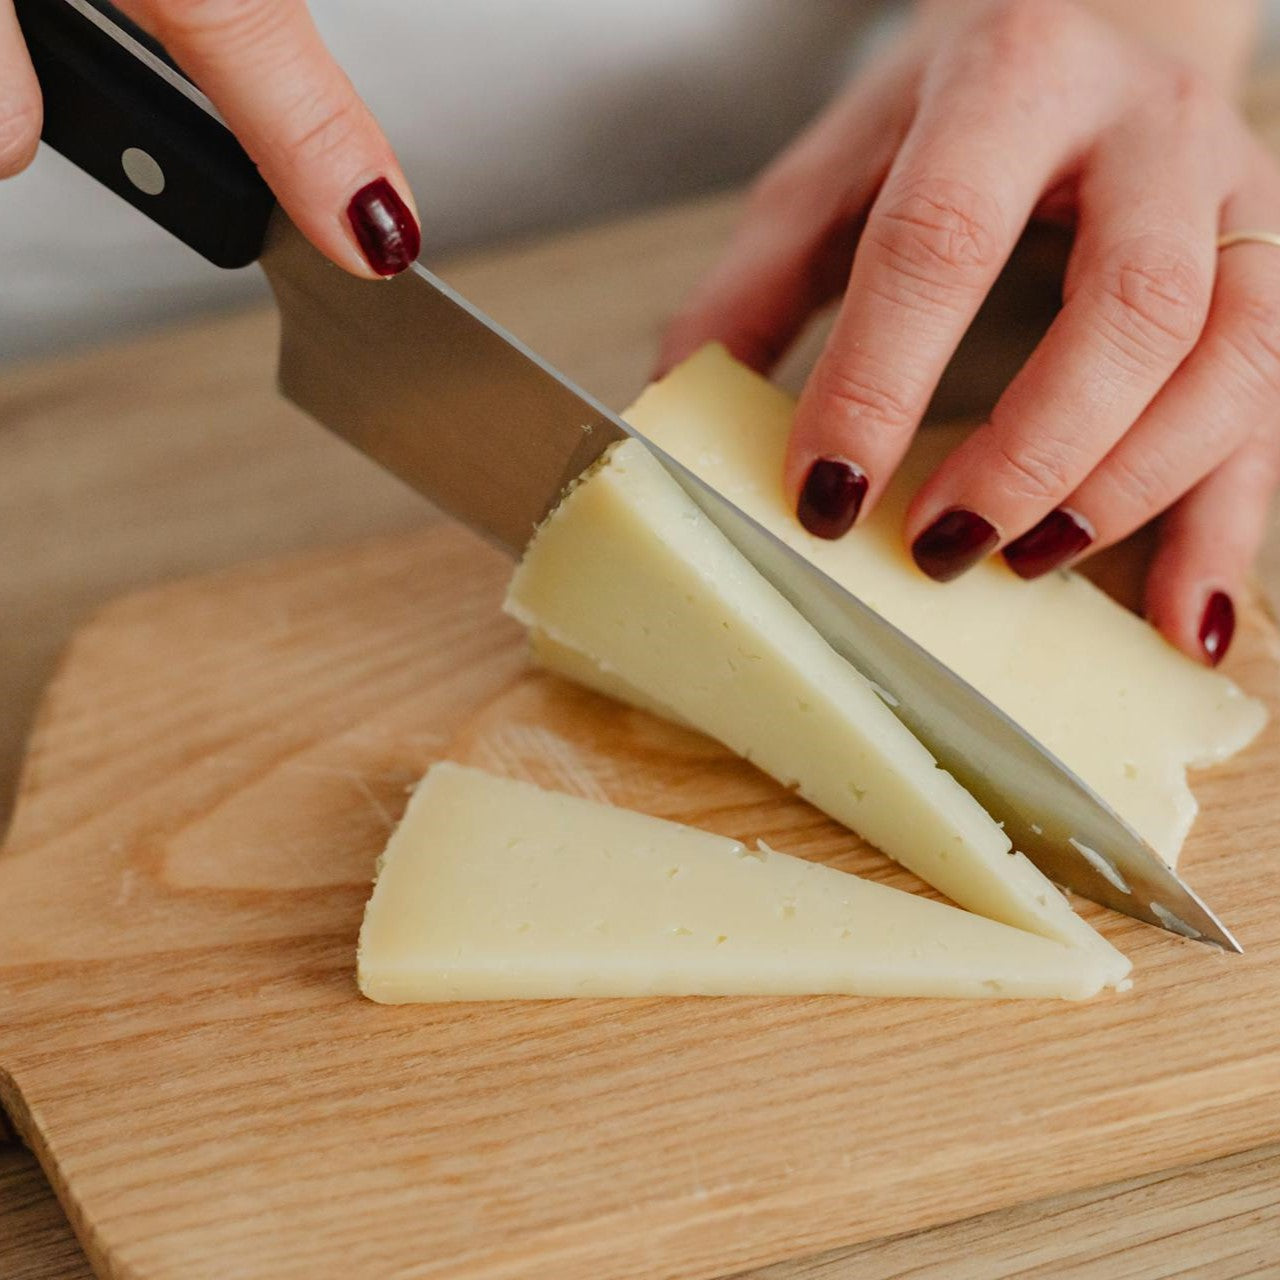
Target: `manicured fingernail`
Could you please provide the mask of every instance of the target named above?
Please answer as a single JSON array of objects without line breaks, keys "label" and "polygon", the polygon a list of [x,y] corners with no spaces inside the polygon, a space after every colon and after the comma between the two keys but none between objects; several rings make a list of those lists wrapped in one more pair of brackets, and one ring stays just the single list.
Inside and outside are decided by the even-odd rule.
[{"label": "manicured fingernail", "polygon": [[1235,610],[1231,599],[1225,592],[1216,591],[1209,597],[1199,628],[1199,640],[1210,665],[1217,666],[1223,659],[1231,643],[1235,628]]},{"label": "manicured fingernail", "polygon": [[813,463],[805,480],[797,506],[797,516],[804,528],[817,537],[832,540],[842,537],[855,523],[869,487],[868,479],[861,469],[841,459],[822,458]]},{"label": "manicured fingernail", "polygon": [[1090,524],[1081,516],[1067,509],[1059,508],[1052,511],[1032,528],[1005,547],[1003,554],[1010,568],[1023,579],[1035,578],[1056,568],[1080,554],[1093,542],[1095,534]]},{"label": "manicured fingernail", "polygon": [[993,550],[999,540],[998,532],[992,524],[974,512],[958,507],[946,511],[915,540],[910,551],[918,567],[930,577],[940,582],[946,582],[956,578]]},{"label": "manicured fingernail", "polygon": [[378,274],[385,277],[396,275],[409,267],[417,258],[421,245],[420,229],[414,215],[387,178],[379,178],[358,190],[348,206],[348,217],[358,243],[371,268]]}]

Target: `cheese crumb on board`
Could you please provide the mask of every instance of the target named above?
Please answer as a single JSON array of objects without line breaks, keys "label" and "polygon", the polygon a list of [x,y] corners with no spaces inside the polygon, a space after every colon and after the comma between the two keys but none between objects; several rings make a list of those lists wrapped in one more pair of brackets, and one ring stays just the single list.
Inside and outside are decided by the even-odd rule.
[{"label": "cheese crumb on board", "polygon": [[544,655],[556,648],[574,653],[580,677],[594,664],[605,687],[629,686],[654,708],[671,708],[683,722],[712,736],[908,867],[958,904],[993,920],[1084,949],[1106,965],[1109,983],[1124,979],[1130,963],[1076,915],[1060,892],[1021,854],[978,804],[899,721],[870,684],[750,565],[638,441],[616,444],[594,471],[576,485],[536,534],[511,581],[505,608],[539,636]]},{"label": "cheese crumb on board", "polygon": [[414,795],[379,864],[360,934],[357,980],[364,995],[383,1003],[595,996],[808,995],[1088,998],[1112,979],[1106,959],[827,867],[678,824],[446,762],[433,766]]},{"label": "cheese crumb on board", "polygon": [[1052,751],[1107,801],[1173,866],[1198,810],[1186,770],[1222,761],[1250,742],[1267,720],[1265,708],[1222,674],[1200,666],[1168,644],[1156,631],[1077,574],[1061,572],[1024,582],[993,556],[942,589],[914,568],[902,539],[903,520],[909,499],[960,438],[954,429],[922,431],[877,507],[853,534],[835,542],[816,538],[798,525],[781,485],[783,458],[794,401],[717,345],[705,348],[646,390],[624,416],[636,428],[956,671]]}]

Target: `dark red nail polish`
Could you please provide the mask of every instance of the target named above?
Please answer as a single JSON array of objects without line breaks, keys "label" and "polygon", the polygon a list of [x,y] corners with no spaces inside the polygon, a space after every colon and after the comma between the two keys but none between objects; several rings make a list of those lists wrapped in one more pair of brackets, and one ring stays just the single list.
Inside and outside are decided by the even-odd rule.
[{"label": "dark red nail polish", "polygon": [[918,567],[930,577],[941,583],[956,578],[993,550],[1000,538],[994,526],[976,513],[964,508],[954,508],[945,512],[915,540],[910,551]]},{"label": "dark red nail polish", "polygon": [[1013,541],[1002,552],[1010,568],[1023,579],[1035,578],[1056,568],[1083,552],[1094,541],[1094,531],[1084,518],[1064,508],[1059,508],[1052,511],[1031,529]]},{"label": "dark red nail polish", "polygon": [[1235,611],[1231,599],[1225,592],[1215,591],[1208,599],[1199,630],[1199,639],[1207,659],[1211,665],[1216,666],[1222,661],[1231,643],[1235,628]]},{"label": "dark red nail polish", "polygon": [[421,245],[420,229],[411,211],[387,178],[378,178],[358,191],[349,204],[348,217],[356,238],[369,265],[378,274],[385,277],[394,275],[408,268],[418,256]]},{"label": "dark red nail polish", "polygon": [[805,480],[797,506],[797,516],[803,527],[815,536],[830,540],[838,539],[850,529],[856,520],[870,484],[861,469],[843,460],[832,458],[822,458],[813,463]]}]

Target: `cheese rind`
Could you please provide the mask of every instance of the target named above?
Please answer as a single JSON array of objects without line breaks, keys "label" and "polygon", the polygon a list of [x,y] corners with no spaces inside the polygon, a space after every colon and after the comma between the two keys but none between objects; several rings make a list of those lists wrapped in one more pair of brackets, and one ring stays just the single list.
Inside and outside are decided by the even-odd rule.
[{"label": "cheese rind", "polygon": [[364,995],[382,1002],[667,995],[1037,996],[1082,999],[1097,993],[1107,980],[1106,960],[837,870],[680,825],[446,762],[430,769],[384,853],[359,937],[358,981]]},{"label": "cheese rind", "polygon": [[960,905],[1006,924],[1089,950],[1106,960],[1110,982],[1124,978],[1130,964],[1075,914],[1057,889],[1021,854],[975,801],[892,714],[869,683],[741,556],[641,444],[630,439],[615,446],[597,469],[577,485],[538,531],[510,584],[505,608],[527,626],[637,690],[652,705],[672,708],[686,723],[709,734],[911,869]]},{"label": "cheese rind", "polygon": [[923,430],[875,509],[852,536],[833,541],[813,537],[798,524],[782,489],[783,459],[794,403],[788,395],[732,359],[722,347],[710,345],[646,390],[624,416],[639,430],[956,671],[1057,755],[1116,809],[1169,863],[1174,863],[1197,812],[1186,769],[1215,763],[1237,752],[1257,734],[1266,720],[1265,708],[1222,674],[1206,669],[1171,647],[1156,631],[1075,573],[1053,573],[1027,583],[992,557],[941,589],[912,565],[901,536],[906,507],[918,487],[959,439],[955,431]]}]

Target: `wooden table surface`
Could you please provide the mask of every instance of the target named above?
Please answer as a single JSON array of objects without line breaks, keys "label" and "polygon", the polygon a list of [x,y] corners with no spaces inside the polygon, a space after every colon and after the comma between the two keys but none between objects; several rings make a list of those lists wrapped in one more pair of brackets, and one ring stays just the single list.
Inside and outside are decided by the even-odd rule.
[{"label": "wooden table surface", "polygon": [[[9,810],[25,735],[40,693],[72,628],[102,602],[140,586],[285,551],[338,544],[439,519],[412,494],[274,397],[274,319],[264,310],[201,323],[88,354],[6,372],[0,390],[0,827]],[[1013,1209],[752,1274],[752,1280],[868,1280],[909,1275],[916,1280],[988,1280],[992,1277],[1242,1278],[1280,1275],[1280,1138],[1274,1147]],[[645,383],[660,326],[722,242],[738,204],[728,196],[638,216],[612,225],[474,255],[444,266],[449,280],[603,399],[622,405]],[[30,1153],[0,1136],[0,1279],[79,1280],[92,1274]],[[1045,308],[1038,296],[1009,296],[949,380],[937,406],[941,413],[979,412],[1026,338],[1030,314]],[[1280,76],[1263,81],[1255,98],[1261,123],[1280,140]],[[1280,599],[1280,521],[1274,521],[1259,573],[1273,600]],[[813,351],[814,334],[782,370],[793,385]],[[999,317],[1018,316],[1012,331]]]}]

